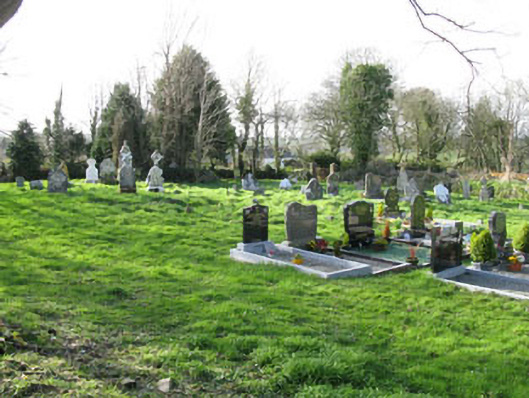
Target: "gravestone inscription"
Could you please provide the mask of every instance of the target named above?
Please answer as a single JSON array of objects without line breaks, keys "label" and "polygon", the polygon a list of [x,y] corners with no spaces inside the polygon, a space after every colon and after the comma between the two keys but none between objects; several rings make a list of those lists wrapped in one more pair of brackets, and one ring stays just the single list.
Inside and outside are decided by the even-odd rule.
[{"label": "gravestone inscription", "polygon": [[317,230],[317,205],[312,205],[306,206],[296,202],[288,203],[285,209],[285,227],[287,240],[284,244],[303,248],[311,241],[316,240]]},{"label": "gravestone inscription", "polygon": [[371,244],[375,236],[373,226],[374,204],[364,201],[356,201],[344,205],[343,214],[344,212],[344,224],[345,230],[349,237],[349,245],[353,246],[353,247],[361,245],[367,245]]}]

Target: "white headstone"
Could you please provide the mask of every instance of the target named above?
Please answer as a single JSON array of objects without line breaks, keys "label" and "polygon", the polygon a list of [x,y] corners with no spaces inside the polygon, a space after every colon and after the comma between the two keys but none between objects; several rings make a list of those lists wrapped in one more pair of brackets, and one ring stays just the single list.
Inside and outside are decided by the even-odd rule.
[{"label": "white headstone", "polygon": [[96,160],[91,158],[87,160],[88,167],[86,170],[86,178],[85,182],[88,183],[97,183],[99,179],[98,171],[95,165],[96,165]]},{"label": "white headstone", "polygon": [[149,171],[146,181],[148,185],[147,190],[155,192],[163,192],[164,190],[163,185],[164,179],[162,176],[163,172],[161,168],[158,167],[158,163],[160,162],[163,157],[157,150],[150,156],[153,161],[154,165]]},{"label": "white headstone", "polygon": [[288,178],[284,178],[286,179],[281,180],[279,187],[280,189],[289,190],[292,188],[292,184],[290,182]]},{"label": "white headstone", "polygon": [[450,204],[451,200],[449,191],[441,182],[434,187],[434,193],[437,199],[440,203],[446,204]]}]

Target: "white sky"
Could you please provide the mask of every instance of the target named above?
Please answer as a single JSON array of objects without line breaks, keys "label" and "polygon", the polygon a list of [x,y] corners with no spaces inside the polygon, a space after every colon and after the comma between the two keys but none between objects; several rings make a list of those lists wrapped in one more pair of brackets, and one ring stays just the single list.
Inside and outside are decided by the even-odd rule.
[{"label": "white sky", "polygon": [[[421,28],[407,0],[197,0],[193,1],[173,0],[25,0],[16,16],[0,30],[0,45],[6,48],[0,55],[0,130],[12,131],[20,119],[26,118],[41,130],[45,117],[51,115],[62,85],[64,94],[63,112],[68,122],[88,133],[89,108],[96,92],[103,90],[108,93],[115,82],[132,81],[137,65],[143,66],[150,79],[156,79],[162,60],[158,53],[169,19],[188,26],[196,17],[197,22],[188,40],[210,61],[228,92],[232,83],[241,77],[249,54],[253,52],[264,61],[270,85],[285,85],[285,98],[302,101],[310,93],[318,89],[322,81],[336,70],[340,57],[349,49],[371,47],[391,61],[400,83],[404,87],[426,86],[454,98],[462,97],[470,75],[468,67],[454,51],[436,41]],[[480,76],[475,93],[501,83],[503,76],[511,79],[526,78],[529,74],[529,2],[522,0],[423,0],[423,6],[429,10],[439,10],[459,21],[476,22],[475,28],[501,30],[505,35],[467,35],[461,38],[462,48],[497,47],[497,56],[491,53],[481,56]]]}]

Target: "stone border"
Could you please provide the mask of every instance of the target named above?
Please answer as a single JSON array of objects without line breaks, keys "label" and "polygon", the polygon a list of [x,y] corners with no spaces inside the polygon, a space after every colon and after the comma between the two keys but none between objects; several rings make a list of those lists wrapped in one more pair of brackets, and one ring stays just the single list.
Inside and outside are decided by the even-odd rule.
[{"label": "stone border", "polygon": [[[371,266],[361,263],[337,258],[322,254],[315,253],[279,244],[277,245],[270,241],[251,243],[246,244],[239,243],[235,249],[230,249],[230,257],[235,260],[255,264],[269,264],[292,267],[303,273],[314,275],[324,279],[332,279],[348,277],[357,277],[371,275],[373,272]],[[326,272],[313,269],[312,268],[283,261],[272,259],[249,251],[259,245],[263,245],[268,248],[284,251],[294,254],[300,254],[306,258],[311,258],[321,260],[342,269],[334,272]]]}]

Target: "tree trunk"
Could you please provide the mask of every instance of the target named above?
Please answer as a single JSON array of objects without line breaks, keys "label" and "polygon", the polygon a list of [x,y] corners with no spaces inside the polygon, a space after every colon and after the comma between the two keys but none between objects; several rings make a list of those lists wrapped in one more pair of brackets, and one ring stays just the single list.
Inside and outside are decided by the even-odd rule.
[{"label": "tree trunk", "polygon": [[275,165],[276,173],[279,173],[280,168],[281,164],[281,160],[279,148],[279,116],[276,111],[274,115],[274,161]]}]

